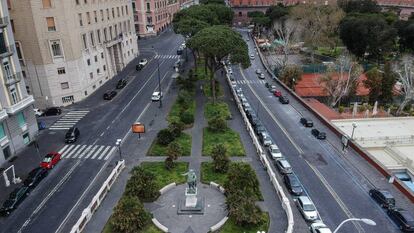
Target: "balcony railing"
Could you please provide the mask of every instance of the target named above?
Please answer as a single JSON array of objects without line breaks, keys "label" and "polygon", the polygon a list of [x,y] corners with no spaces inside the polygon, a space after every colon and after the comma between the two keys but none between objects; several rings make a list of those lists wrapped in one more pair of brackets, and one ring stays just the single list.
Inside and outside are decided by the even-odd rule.
[{"label": "balcony railing", "polygon": [[21,110],[25,108],[31,104],[34,103],[34,99],[33,96],[30,95],[21,100],[17,103],[13,105],[6,107],[5,106],[6,111],[9,115],[13,115]]},{"label": "balcony railing", "polygon": [[13,75],[8,77],[4,76],[5,78],[5,82],[6,86],[10,86],[21,81],[23,74],[22,76],[22,72],[16,72],[18,73],[14,74]]},{"label": "balcony railing", "polygon": [[0,121],[2,121],[6,118],[7,118],[8,115],[5,109],[1,109],[0,112]]},{"label": "balcony railing", "polygon": [[9,17],[7,16],[5,17],[1,17],[0,20],[0,28],[2,28],[7,27],[7,26],[9,23]]},{"label": "balcony railing", "polygon": [[14,45],[7,45],[9,46],[5,46],[5,50],[1,51],[0,52],[0,58],[3,58],[8,57],[13,55],[15,51],[15,49]]}]

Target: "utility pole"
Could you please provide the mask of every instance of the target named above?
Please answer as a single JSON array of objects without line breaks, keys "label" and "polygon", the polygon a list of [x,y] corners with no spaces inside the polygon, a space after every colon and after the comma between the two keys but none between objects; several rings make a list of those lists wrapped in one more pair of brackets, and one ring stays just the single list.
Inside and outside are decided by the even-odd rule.
[{"label": "utility pole", "polygon": [[[157,60],[158,78],[158,90],[161,96],[160,97],[159,104],[159,108],[163,107],[162,106],[162,96],[163,96],[162,92],[161,83],[160,72],[159,63],[159,59],[155,59]],[[152,46],[153,49],[156,54],[154,46]]]}]

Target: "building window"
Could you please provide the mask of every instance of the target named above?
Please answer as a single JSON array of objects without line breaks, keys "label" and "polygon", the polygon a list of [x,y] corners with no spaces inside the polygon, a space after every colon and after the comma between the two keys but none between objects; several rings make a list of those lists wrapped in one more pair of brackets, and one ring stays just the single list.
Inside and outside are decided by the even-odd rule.
[{"label": "building window", "polygon": [[98,21],[97,15],[97,11],[94,11],[94,18],[96,24]]},{"label": "building window", "polygon": [[79,22],[80,26],[83,26],[82,15],[81,13],[78,14]]},{"label": "building window", "polygon": [[65,103],[74,103],[74,96],[72,95],[70,96],[68,96],[62,97],[62,102]]},{"label": "building window", "polygon": [[147,12],[150,12],[150,4],[151,3],[147,2]]},{"label": "building window", "polygon": [[90,32],[91,45],[94,47],[95,47],[94,33],[92,32]]},{"label": "building window", "polygon": [[17,119],[19,127],[22,128],[26,125],[25,116],[24,118],[23,112],[19,112],[17,115]]},{"label": "building window", "polygon": [[99,84],[102,84],[102,80],[101,81],[100,79]]},{"label": "building window", "polygon": [[87,44],[87,39],[86,34],[82,34],[83,49],[87,49],[88,45]]},{"label": "building window", "polygon": [[91,24],[90,13],[88,12],[86,12],[87,19],[87,23],[90,24]]},{"label": "building window", "polygon": [[93,89],[97,88],[96,87],[96,85],[93,85]]},{"label": "building window", "polygon": [[15,87],[13,87],[9,89],[12,100],[12,103],[13,105],[18,103],[20,100],[20,99]]},{"label": "building window", "polygon": [[115,18],[115,11],[113,7],[112,10],[112,18]]},{"label": "building window", "polygon": [[65,82],[61,83],[61,88],[62,90],[67,89],[69,89],[69,83],[68,82]]},{"label": "building window", "polygon": [[106,71],[106,65],[103,65],[103,70]]},{"label": "building window", "polygon": [[104,53],[102,51],[101,53],[101,57],[103,60],[104,56]]},{"label": "building window", "polygon": [[100,13],[102,23],[104,20],[104,12],[101,8]]},{"label": "building window", "polygon": [[7,135],[5,133],[3,123],[0,123],[0,140],[6,137]]},{"label": "building window", "polygon": [[56,29],[55,22],[53,17],[47,17],[46,19],[47,23],[48,31],[56,31]]},{"label": "building window", "polygon": [[117,9],[117,17],[120,17],[120,10],[118,6]]},{"label": "building window", "polygon": [[101,44],[101,31],[99,28],[97,31],[97,35],[98,43]]},{"label": "building window", "polygon": [[127,8],[125,8],[126,14],[127,16],[129,14],[128,9],[128,5],[124,6]]},{"label": "building window", "polygon": [[51,8],[51,0],[42,0],[43,6],[43,8]]},{"label": "building window", "polygon": [[30,143],[30,137],[28,132],[23,135],[23,141],[25,145],[26,143],[26,145]]},{"label": "building window", "polygon": [[74,0],[76,1],[76,5],[79,5],[80,4],[79,0]]},{"label": "building window", "polygon": [[65,67],[59,67],[61,68],[57,68],[57,72],[59,75],[66,74]]},{"label": "building window", "polygon": [[93,73],[92,72],[88,75],[90,75],[90,79],[93,79]]},{"label": "building window", "polygon": [[52,54],[53,57],[61,57],[63,56],[62,49],[60,44],[60,40],[54,40],[50,42],[51,46]]},{"label": "building window", "polygon": [[107,28],[104,28],[104,41],[108,41],[107,32]]},{"label": "building window", "polygon": [[107,19],[108,20],[110,20],[109,9],[106,9]]},{"label": "building window", "polygon": [[87,59],[87,65],[90,66],[91,64],[90,59]]},{"label": "building window", "polygon": [[84,92],[85,96],[87,96],[88,95],[87,91]]},{"label": "building window", "polygon": [[99,57],[95,56],[94,57],[95,62],[98,62],[98,58]]},{"label": "building window", "polygon": [[97,74],[100,74],[101,72],[99,68],[97,70]]}]

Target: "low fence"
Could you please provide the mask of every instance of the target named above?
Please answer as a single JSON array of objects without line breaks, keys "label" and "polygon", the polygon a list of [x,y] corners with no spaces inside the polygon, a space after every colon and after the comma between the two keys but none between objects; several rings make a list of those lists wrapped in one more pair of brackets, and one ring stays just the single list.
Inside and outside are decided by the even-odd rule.
[{"label": "low fence", "polygon": [[[283,190],[282,186],[279,183],[276,178],[276,176],[271,167],[272,167],[263,150],[245,113],[242,106],[241,102],[237,94],[234,89],[235,88],[230,88],[234,98],[236,100],[237,106],[241,114],[247,130],[251,138],[256,149],[256,152],[260,160],[267,172],[269,176],[271,182],[277,193],[279,198],[282,203],[282,207],[285,211],[288,221],[288,226],[285,232],[288,233],[292,233],[293,231],[294,222],[293,213],[290,204],[290,202]],[[230,87],[233,87],[231,82],[230,77],[227,73],[227,81]],[[228,67],[225,66],[226,72]]]},{"label": "low fence", "polygon": [[[338,136],[341,140],[342,136],[347,136],[341,132],[323,116],[306,103],[306,101],[299,96],[275,76],[266,64],[262,54],[255,40],[253,40],[257,49],[260,59],[268,74],[281,86],[303,106],[316,117],[337,136]],[[383,175],[387,178],[391,177],[393,175],[389,171],[378,162],[362,148],[351,140],[350,140],[348,144],[351,148],[368,162],[374,167]],[[414,204],[414,193],[405,186],[402,182],[397,179],[394,179],[393,184]]]},{"label": "low fence", "polygon": [[122,171],[125,167],[125,160],[120,160],[117,164],[103,184],[88,206],[83,210],[81,216],[71,229],[70,233],[78,233],[82,232],[86,225],[90,220],[92,216],[97,209],[98,208],[116,180],[119,176]]}]

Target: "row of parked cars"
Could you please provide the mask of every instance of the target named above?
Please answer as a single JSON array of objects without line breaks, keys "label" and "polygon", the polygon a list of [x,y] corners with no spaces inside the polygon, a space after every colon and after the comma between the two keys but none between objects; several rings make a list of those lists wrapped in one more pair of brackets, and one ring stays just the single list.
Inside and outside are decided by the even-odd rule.
[{"label": "row of parked cars", "polygon": [[[240,100],[247,117],[253,128],[256,135],[257,135],[260,142],[267,149],[269,156],[274,160],[274,165],[282,176],[285,184],[290,193],[296,197],[296,203],[299,210],[306,221],[310,222],[310,231],[314,233],[330,233],[331,231],[320,219],[317,209],[310,198],[305,194],[304,189],[300,181],[294,172],[292,167],[288,161],[283,155],[277,145],[270,136],[266,129],[249,103],[243,93],[242,89],[232,84],[233,87]],[[268,85],[268,89],[277,96],[282,97],[284,103],[288,97],[282,96],[281,92],[277,90],[275,86]]]}]

